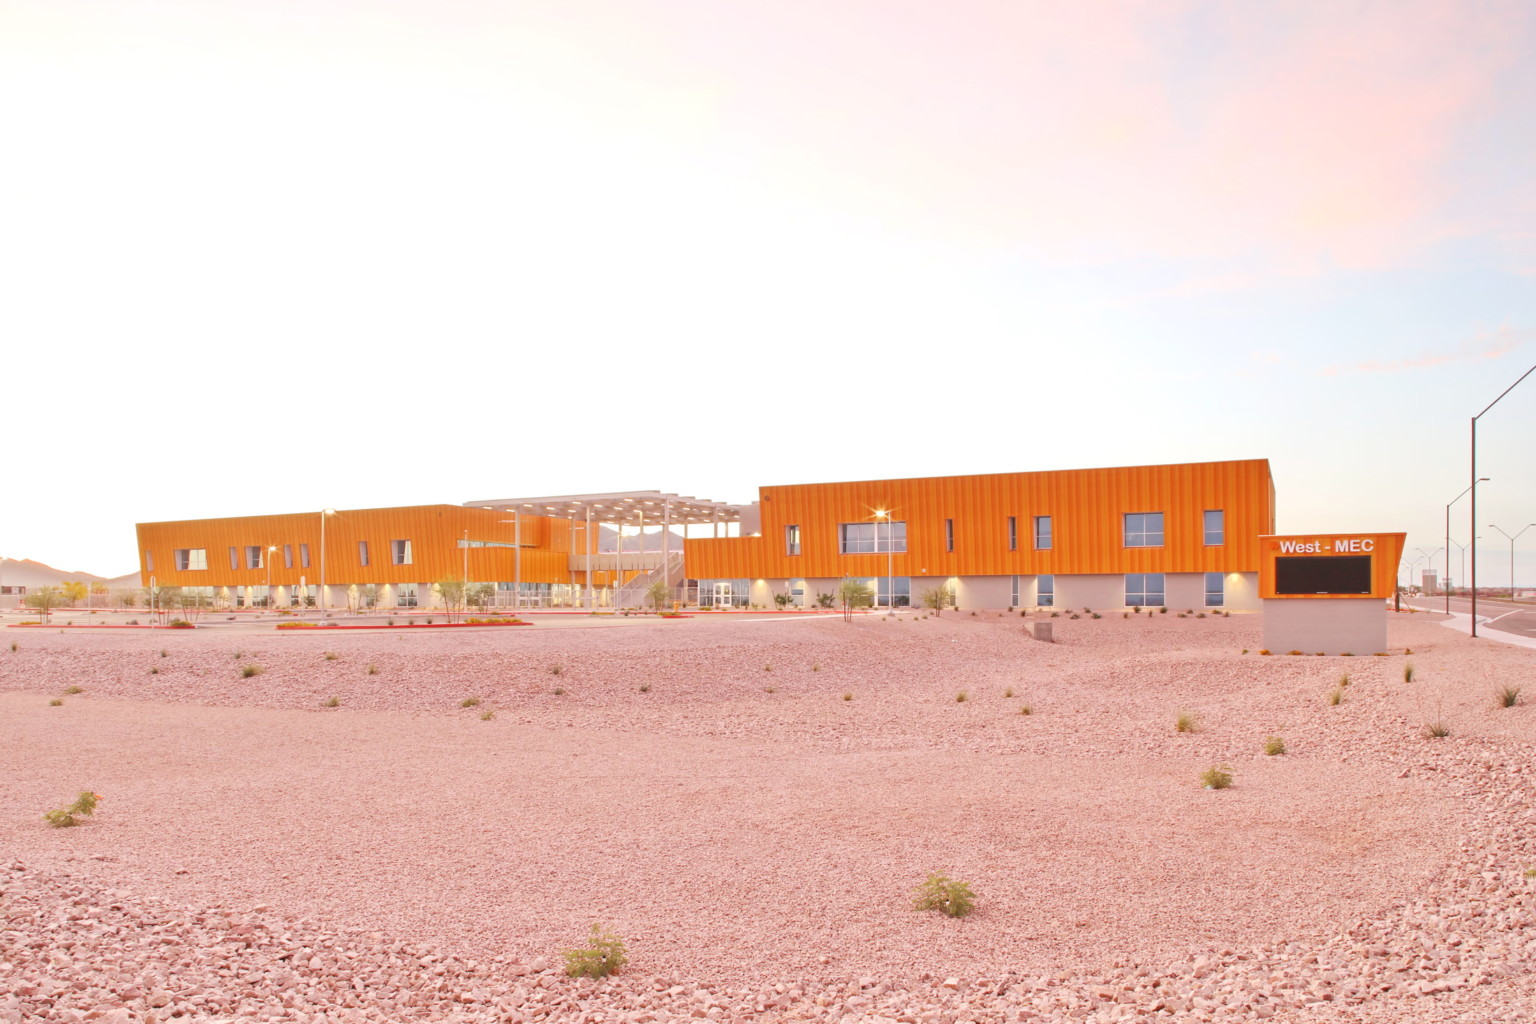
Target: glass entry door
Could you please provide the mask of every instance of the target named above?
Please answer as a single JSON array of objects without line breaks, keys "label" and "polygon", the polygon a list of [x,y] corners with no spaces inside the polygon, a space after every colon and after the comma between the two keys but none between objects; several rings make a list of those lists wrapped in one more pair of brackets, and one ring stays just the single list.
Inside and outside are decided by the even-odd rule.
[{"label": "glass entry door", "polygon": [[728,580],[715,581],[713,603],[716,608],[729,608],[733,606],[733,591],[732,582]]}]

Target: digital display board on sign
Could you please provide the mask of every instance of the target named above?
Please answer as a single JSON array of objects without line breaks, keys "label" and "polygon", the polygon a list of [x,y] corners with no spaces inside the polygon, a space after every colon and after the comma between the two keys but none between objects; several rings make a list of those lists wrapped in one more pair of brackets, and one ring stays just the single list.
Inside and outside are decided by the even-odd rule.
[{"label": "digital display board on sign", "polygon": [[1369,555],[1327,556],[1281,556],[1275,558],[1275,591],[1277,595],[1340,595],[1369,596],[1373,588],[1373,558]]}]

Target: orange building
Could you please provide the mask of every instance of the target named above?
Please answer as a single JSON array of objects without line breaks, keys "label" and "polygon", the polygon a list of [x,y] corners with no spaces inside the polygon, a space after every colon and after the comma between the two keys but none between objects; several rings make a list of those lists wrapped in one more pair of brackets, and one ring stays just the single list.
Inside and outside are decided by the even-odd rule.
[{"label": "orange building", "polygon": [[1275,533],[1275,496],[1268,461],[1260,460],[763,487],[756,504],[739,506],[653,491],[474,501],[470,503],[139,524],[138,535],[144,585],[196,588],[217,606],[428,607],[438,602],[433,585],[448,579],[490,584],[498,607],[639,605],[653,585],[662,580],[676,600],[710,606],[811,606],[850,577],[868,583],[880,606],[918,604],[926,592],[946,592],[961,608],[1174,606],[1258,609],[1259,536]]},{"label": "orange building", "polygon": [[843,578],[863,579],[876,592],[878,605],[920,603],[924,591],[946,588],[962,609],[1043,606],[1110,608],[1140,606],[1258,608],[1259,535],[1274,532],[1274,487],[1267,459],[1226,462],[761,487],[758,533],[737,538],[688,540],[684,546],[688,574],[698,579],[700,603],[771,606],[780,592],[802,605],[835,591]]},{"label": "orange building", "polygon": [[712,523],[736,527],[741,511],[735,506],[653,491],[645,491],[437,505],[301,513],[137,524],[141,579],[145,587],[174,587],[218,607],[424,608],[442,603],[436,586],[447,579],[490,588],[486,602],[501,607],[567,607],[641,603],[645,588],[660,578],[673,587],[682,585],[681,537],[672,531]]}]

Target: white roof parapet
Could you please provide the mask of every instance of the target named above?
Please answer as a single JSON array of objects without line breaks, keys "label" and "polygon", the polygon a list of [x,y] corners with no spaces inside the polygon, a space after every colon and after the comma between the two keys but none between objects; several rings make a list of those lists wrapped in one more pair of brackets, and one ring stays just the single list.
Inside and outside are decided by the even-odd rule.
[{"label": "white roof parapet", "polygon": [[665,510],[668,519],[675,524],[729,522],[740,521],[742,506],[657,491],[633,491],[589,494],[466,501],[464,506],[566,518],[585,518],[590,510],[593,521],[608,523],[638,522],[642,516],[649,523],[660,525]]}]

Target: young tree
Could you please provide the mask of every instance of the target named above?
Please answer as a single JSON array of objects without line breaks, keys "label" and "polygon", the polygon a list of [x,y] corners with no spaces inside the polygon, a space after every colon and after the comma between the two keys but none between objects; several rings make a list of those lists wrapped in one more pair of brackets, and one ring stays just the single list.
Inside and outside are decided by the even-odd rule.
[{"label": "young tree", "polygon": [[94,597],[105,597],[108,593],[108,587],[104,581],[95,581],[90,584],[90,594]]},{"label": "young tree", "polygon": [[466,598],[468,602],[474,604],[482,614],[486,613],[488,607],[494,602],[495,594],[495,585],[488,582],[470,584]]},{"label": "young tree", "polygon": [[874,591],[870,586],[860,581],[850,578],[846,578],[841,581],[838,592],[844,614],[845,621],[851,621],[853,609],[873,606],[874,600]]},{"label": "young tree", "polygon": [[64,581],[60,588],[64,598],[73,607],[81,600],[85,599],[90,591],[88,584],[83,581]]},{"label": "young tree", "polygon": [[934,610],[935,615],[941,614],[944,607],[953,607],[955,603],[953,591],[946,585],[941,585],[935,588],[925,589],[922,594],[923,607]]},{"label": "young tree", "polygon": [[42,619],[47,620],[52,609],[63,605],[67,598],[62,588],[52,585],[29,589],[23,600],[25,607],[37,609],[40,613]]},{"label": "young tree", "polygon": [[665,579],[657,579],[646,590],[646,599],[658,613],[664,610],[666,605],[672,600],[672,589]]},{"label": "young tree", "polygon": [[464,580],[457,578],[444,578],[434,585],[439,595],[448,621],[452,621],[455,614],[463,610],[467,597],[468,586]]}]

